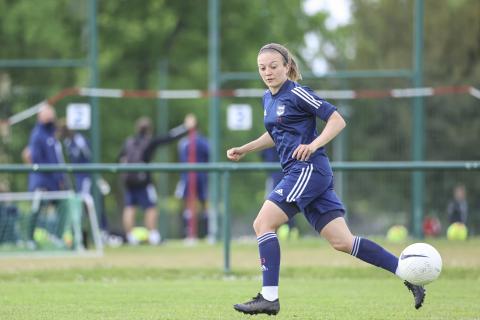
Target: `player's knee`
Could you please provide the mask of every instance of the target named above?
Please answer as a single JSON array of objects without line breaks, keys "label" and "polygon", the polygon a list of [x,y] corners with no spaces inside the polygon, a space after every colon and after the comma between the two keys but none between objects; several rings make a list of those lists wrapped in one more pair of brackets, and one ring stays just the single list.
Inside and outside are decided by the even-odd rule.
[{"label": "player's knee", "polygon": [[331,246],[335,249],[335,250],[348,253],[351,251],[351,244],[346,241],[343,239],[334,239],[330,241]]},{"label": "player's knee", "polygon": [[264,219],[260,218],[262,217],[258,217],[254,220],[253,224],[253,228],[255,232],[257,237],[262,235],[268,232],[271,232],[275,230],[276,228],[269,223],[269,222]]},{"label": "player's knee", "polygon": [[259,220],[258,216],[254,221],[253,224],[253,228],[257,236],[261,235],[262,227],[262,223],[260,218]]}]

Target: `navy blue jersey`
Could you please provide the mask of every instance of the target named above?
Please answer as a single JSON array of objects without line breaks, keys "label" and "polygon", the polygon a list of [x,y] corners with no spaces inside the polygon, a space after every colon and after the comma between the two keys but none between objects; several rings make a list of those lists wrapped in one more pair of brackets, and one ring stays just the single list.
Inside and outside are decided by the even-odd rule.
[{"label": "navy blue jersey", "polygon": [[[39,164],[60,164],[64,162],[61,144],[55,137],[55,127],[53,123],[41,124],[43,123],[37,123],[32,131],[29,142],[29,147],[31,154],[32,163]],[[60,190],[66,187],[65,175],[61,172],[31,172],[29,175],[29,190],[33,191],[36,189],[45,189],[49,191],[55,191]]]},{"label": "navy blue jersey", "polygon": [[[309,87],[301,86],[295,82],[287,80],[276,94],[272,95],[268,89],[263,97],[264,115],[265,127],[275,143],[276,148],[284,173],[287,173],[294,164],[300,160],[292,158],[293,151],[301,144],[310,144],[318,135],[316,127],[316,116],[321,119],[327,121],[333,112],[337,110],[335,106],[320,98]],[[306,162],[313,163],[316,168],[326,174],[333,174],[324,147],[321,147],[312,154]]]}]

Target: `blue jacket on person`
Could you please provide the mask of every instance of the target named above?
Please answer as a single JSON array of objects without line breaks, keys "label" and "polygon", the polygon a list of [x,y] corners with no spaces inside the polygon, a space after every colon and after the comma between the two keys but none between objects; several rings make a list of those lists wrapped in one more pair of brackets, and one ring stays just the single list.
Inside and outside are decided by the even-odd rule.
[{"label": "blue jacket on person", "polygon": [[[181,139],[178,144],[178,151],[179,161],[183,163],[188,163],[192,161],[196,163],[205,163],[209,161],[209,140],[196,131],[194,134]],[[196,180],[196,196],[200,201],[205,202],[208,197],[208,173],[203,171],[194,171],[195,175],[191,175],[190,172],[182,172],[180,181],[177,185],[175,193],[178,198],[188,199],[189,194],[189,187],[192,183],[192,179]],[[189,159],[189,156],[193,156],[193,159]]]},{"label": "blue jacket on person", "polygon": [[[209,161],[209,143],[207,138],[197,132],[194,137],[196,154],[195,155],[195,161],[203,163]],[[189,161],[188,156],[189,158],[189,150],[191,142],[192,142],[188,136],[183,138],[179,141],[178,148],[179,160],[184,163]]]},{"label": "blue jacket on person", "polygon": [[[32,164],[57,164],[64,163],[61,144],[55,137],[55,127],[54,123],[37,123],[32,131],[29,142],[29,146],[31,157]],[[65,175],[60,172],[33,172],[29,174],[28,188],[30,192],[37,189],[41,189],[49,191],[57,191],[65,188]]]},{"label": "blue jacket on person", "polygon": [[[209,162],[209,142],[207,138],[200,134],[201,133],[196,132],[194,137],[195,147],[195,155],[194,155],[196,163],[204,163]],[[179,161],[183,163],[189,163],[189,154],[190,150],[191,138],[187,136],[183,138],[179,141],[178,148]],[[197,172],[197,177],[207,180],[208,172]],[[189,175],[186,171],[181,174],[182,181],[183,179],[187,184]]]},{"label": "blue jacket on person", "polygon": [[[76,132],[70,137],[65,138],[64,143],[66,149],[66,153],[70,162],[76,164],[86,164],[91,163],[92,154],[89,142],[85,136],[78,132]],[[84,179],[91,178],[91,173],[87,172],[74,172],[75,182],[75,188],[79,193],[82,189],[82,184]]]}]

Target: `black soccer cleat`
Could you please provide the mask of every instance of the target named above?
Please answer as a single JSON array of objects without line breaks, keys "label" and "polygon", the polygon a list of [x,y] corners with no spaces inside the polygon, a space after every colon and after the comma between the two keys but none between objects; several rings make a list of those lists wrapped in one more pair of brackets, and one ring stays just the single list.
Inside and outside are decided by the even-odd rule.
[{"label": "black soccer cleat", "polygon": [[260,314],[276,315],[280,310],[279,298],[273,301],[269,301],[264,298],[259,292],[258,295],[252,298],[252,300],[244,303],[233,305],[234,309],[240,312],[251,315]]},{"label": "black soccer cleat", "polygon": [[411,291],[414,297],[415,303],[415,308],[418,309],[423,306],[422,305],[426,294],[426,291],[424,287],[419,285],[415,285],[408,282],[409,281],[404,281],[405,286],[407,287],[409,291]]}]

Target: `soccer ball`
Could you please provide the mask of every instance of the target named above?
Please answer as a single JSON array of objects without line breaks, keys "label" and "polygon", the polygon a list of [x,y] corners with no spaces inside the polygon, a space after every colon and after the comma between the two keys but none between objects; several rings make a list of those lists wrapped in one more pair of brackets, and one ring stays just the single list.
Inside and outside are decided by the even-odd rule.
[{"label": "soccer ball", "polygon": [[468,230],[466,226],[462,223],[456,222],[450,225],[447,230],[447,239],[450,240],[456,240],[463,241],[467,239],[468,234]]},{"label": "soccer ball", "polygon": [[33,238],[37,245],[41,246],[45,246],[46,245],[50,242],[50,238],[49,233],[46,229],[37,227],[34,231]]},{"label": "soccer ball", "polygon": [[408,235],[408,230],[402,225],[393,225],[387,232],[387,240],[393,243],[399,243],[403,242],[407,239]]},{"label": "soccer ball", "polygon": [[439,277],[442,267],[442,260],[438,251],[431,245],[424,243],[415,243],[410,245],[403,250],[400,256],[397,271],[399,277],[415,285],[424,285],[433,281]]},{"label": "soccer ball", "polygon": [[148,241],[149,233],[148,229],[144,227],[134,227],[131,232],[132,234],[138,242],[139,243],[145,243]]}]

